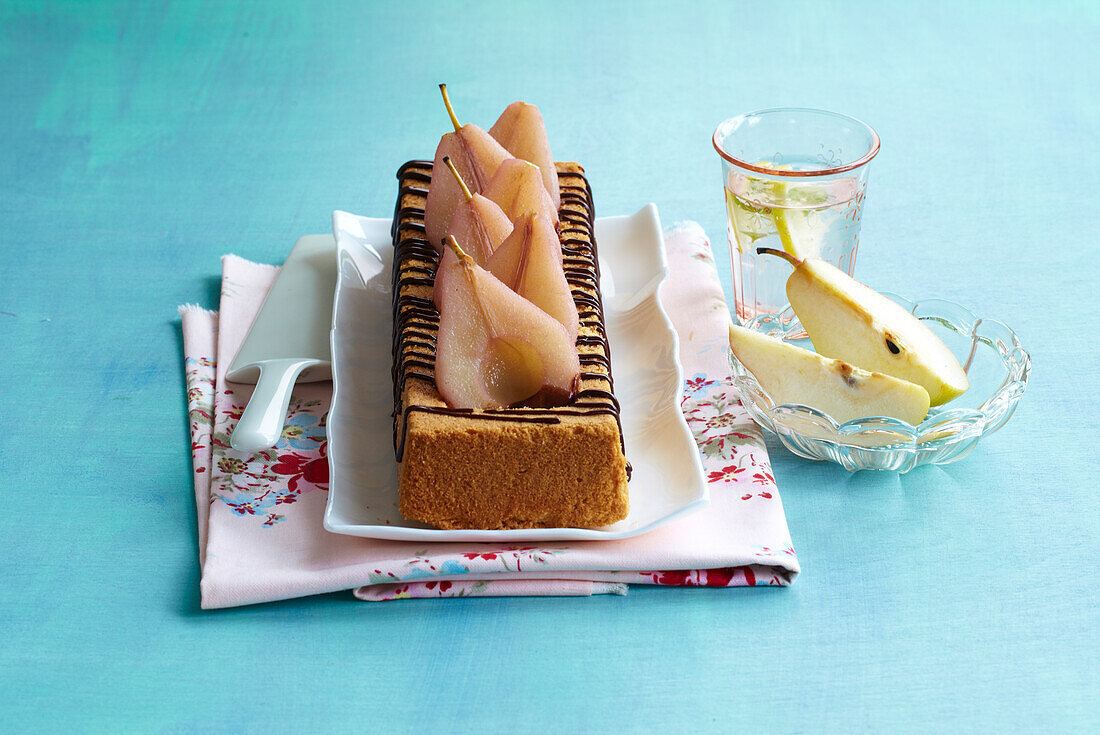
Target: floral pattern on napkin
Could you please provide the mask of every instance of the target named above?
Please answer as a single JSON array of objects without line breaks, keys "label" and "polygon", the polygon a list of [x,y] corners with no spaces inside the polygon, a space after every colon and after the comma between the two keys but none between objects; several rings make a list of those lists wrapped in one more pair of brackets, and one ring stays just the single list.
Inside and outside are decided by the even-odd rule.
[{"label": "floral pattern on napkin", "polygon": [[214,415],[215,361],[212,357],[187,357],[185,361],[185,374],[192,439],[192,455],[196,474],[205,473],[210,467],[209,459],[214,447],[224,451],[214,464],[210,501],[221,501],[239,517],[259,521],[263,527],[270,527],[287,520],[280,507],[295,503],[303,492],[328,489],[327,439],[325,429],[328,405],[320,400],[304,400],[292,394],[288,410],[288,417],[281,436],[274,448],[247,456],[223,450],[229,449],[229,434],[243,412],[244,404],[231,402]]},{"label": "floral pattern on napkin", "polygon": [[748,472],[759,492],[747,492],[741,496],[742,501],[757,498],[769,500],[777,495],[771,491],[775,486],[763,438],[759,429],[745,414],[731,381],[726,376],[719,380],[709,379],[706,374],[698,373],[687,381],[681,406],[687,422],[692,431],[707,470],[707,481],[712,484],[728,481]]}]

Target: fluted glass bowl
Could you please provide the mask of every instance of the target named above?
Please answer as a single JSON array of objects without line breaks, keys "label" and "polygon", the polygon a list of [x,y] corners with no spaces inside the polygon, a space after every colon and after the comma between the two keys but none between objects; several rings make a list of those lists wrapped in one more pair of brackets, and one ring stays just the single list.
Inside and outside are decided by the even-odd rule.
[{"label": "fluted glass bowl", "polygon": [[[1002,322],[981,318],[954,302],[935,299],[914,302],[891,293],[884,294],[912,312],[948,346],[967,371],[970,387],[963,395],[942,406],[932,407],[924,421],[916,426],[890,417],[867,417],[839,423],[818,409],[798,404],[776,405],[746,368],[731,354],[732,379],[748,412],[760,425],[776,434],[787,449],[804,458],[836,462],[848,470],[886,470],[904,473],[923,464],[946,464],[968,456],[982,437],[996,431],[1010,418],[1026,386],[1030,370],[1030,357],[1013,331]],[[814,347],[805,336],[800,323],[789,306],[779,313],[759,315],[744,326],[810,350]]]}]

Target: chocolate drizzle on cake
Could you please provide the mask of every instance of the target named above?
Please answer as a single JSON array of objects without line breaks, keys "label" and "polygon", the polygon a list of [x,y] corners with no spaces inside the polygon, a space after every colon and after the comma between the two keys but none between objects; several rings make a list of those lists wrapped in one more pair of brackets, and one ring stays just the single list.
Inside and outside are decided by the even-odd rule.
[{"label": "chocolate drizzle on cake", "polygon": [[[609,348],[598,287],[599,270],[594,233],[593,203],[589,184],[582,173],[558,170],[561,199],[559,236],[562,246],[564,271],[579,313],[580,327],[590,331],[577,337],[581,370],[577,390],[566,405],[550,408],[515,407],[489,410],[458,409],[445,406],[409,405],[401,413],[401,397],[409,380],[422,380],[434,386],[435,348],[440,316],[431,298],[412,293],[414,287],[432,287],[440,253],[425,239],[424,208],[433,165],[430,161],[414,160],[402,165],[397,174],[400,184],[391,233],[395,247],[392,282],[394,329],[393,339],[394,445],[397,461],[402,462],[409,416],[416,412],[494,421],[548,424],[558,424],[565,416],[612,415],[617,422],[621,447],[623,439],[619,404],[613,393]],[[591,386],[592,382],[602,382],[606,387]]]}]

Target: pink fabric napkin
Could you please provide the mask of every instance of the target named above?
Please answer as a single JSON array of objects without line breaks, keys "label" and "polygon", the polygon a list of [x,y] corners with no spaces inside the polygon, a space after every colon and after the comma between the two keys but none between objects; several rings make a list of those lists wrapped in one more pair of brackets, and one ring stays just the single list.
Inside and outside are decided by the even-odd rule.
[{"label": "pink fabric napkin", "polygon": [[253,387],[225,382],[225,373],[275,277],[278,269],[224,256],[220,312],[181,306],[187,391],[194,465],[203,608],[227,607],[350,589],[361,599],[375,601],[418,597],[625,594],[629,584],[708,586],[789,585],[799,569],[761,433],[746,414],[728,380],[727,308],[707,238],[697,223],[685,223],[664,232],[671,275],[660,296],[678,332],[686,384],[681,407],[698,443],[712,497],[707,507],[643,535],[623,540],[525,544],[419,543],[365,539],[329,533],[321,526],[328,488],[325,423],[331,396],[331,383],[298,384],[295,389],[285,429],[275,448],[248,456],[230,449],[228,438],[250,395]]}]

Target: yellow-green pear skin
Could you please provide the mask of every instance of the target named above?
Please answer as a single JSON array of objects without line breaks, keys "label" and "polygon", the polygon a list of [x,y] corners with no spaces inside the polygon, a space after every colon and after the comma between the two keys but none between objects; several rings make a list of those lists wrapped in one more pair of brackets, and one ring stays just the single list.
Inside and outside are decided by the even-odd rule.
[{"label": "yellow-green pear skin", "polygon": [[806,405],[824,412],[839,423],[870,416],[894,417],[915,425],[924,419],[929,409],[929,394],[919,385],[881,373],[865,371],[842,361],[831,359],[752,330],[731,325],[729,332],[730,346],[738,360],[756,377],[761,386],[777,405],[792,403]]},{"label": "yellow-green pear skin", "polygon": [[967,375],[958,360],[941,340],[912,314],[892,300],[854,279],[835,266],[817,258],[806,258],[786,281],[786,291],[790,304],[818,353],[847,362],[868,371],[875,371],[918,384],[926,389],[933,406],[944,404],[965,392],[969,386]]}]

